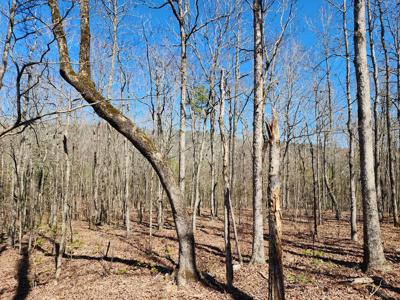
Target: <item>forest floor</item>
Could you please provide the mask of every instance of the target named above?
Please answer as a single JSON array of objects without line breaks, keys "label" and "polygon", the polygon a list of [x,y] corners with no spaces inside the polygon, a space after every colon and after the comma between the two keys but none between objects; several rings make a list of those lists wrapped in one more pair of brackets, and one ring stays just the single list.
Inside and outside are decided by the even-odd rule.
[{"label": "forest floor", "polygon": [[[172,221],[169,217],[164,230],[158,231],[154,225],[152,239],[150,241],[148,224],[132,223],[132,233],[127,239],[123,226],[100,226],[91,231],[86,222],[73,222],[73,242],[68,245],[67,253],[63,261],[61,278],[56,283],[54,279],[54,257],[52,253],[51,231],[42,226],[40,235],[36,239],[35,249],[29,252],[23,242],[21,255],[17,249],[12,249],[0,244],[0,299],[202,299],[267,299],[267,287],[268,265],[248,265],[251,249],[251,234],[252,230],[250,212],[247,212],[238,228],[241,249],[245,263],[234,274],[234,290],[227,290],[225,284],[225,271],[223,241],[223,220],[213,220],[207,217],[199,217],[195,236],[196,243],[197,264],[204,277],[202,281],[179,288],[175,285],[171,275],[177,260],[177,241]],[[382,228],[386,257],[391,263],[391,269],[384,273],[364,274],[358,266],[362,259],[362,242],[352,242],[349,238],[349,226],[347,221],[335,221],[333,215],[327,214],[323,225],[319,226],[319,238],[313,240],[310,220],[303,218],[284,217],[284,268],[286,293],[287,299],[400,299],[400,230],[387,223],[382,223]],[[367,276],[374,281],[368,284],[349,284],[353,278]],[[268,232],[265,231],[265,252],[267,258],[268,248]],[[359,221],[359,240],[362,241],[362,225]],[[236,258],[235,243],[232,248]]]}]

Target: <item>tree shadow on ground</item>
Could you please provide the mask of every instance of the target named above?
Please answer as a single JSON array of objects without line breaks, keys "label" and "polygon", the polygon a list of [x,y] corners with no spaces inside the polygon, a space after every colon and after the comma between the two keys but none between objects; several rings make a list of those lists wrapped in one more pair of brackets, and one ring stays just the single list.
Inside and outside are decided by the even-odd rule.
[{"label": "tree shadow on ground", "polygon": [[390,261],[390,262],[395,264],[400,263],[400,255],[399,255],[394,252],[390,252],[392,253],[385,252],[386,259]]},{"label": "tree shadow on ground", "polygon": [[233,287],[229,287],[225,284],[218,281],[213,277],[207,273],[203,273],[202,276],[201,280],[200,280],[203,285],[207,287],[217,291],[221,293],[229,293],[232,298],[238,300],[246,300],[253,299],[253,297],[237,288]]},{"label": "tree shadow on ground", "polygon": [[382,277],[376,276],[372,276],[373,281],[374,279],[374,284],[379,287],[389,290],[398,294],[400,294],[400,287],[395,287],[386,282]]},{"label": "tree shadow on ground", "polygon": [[[336,247],[324,245],[310,244],[298,242],[288,240],[284,239],[284,245],[290,245],[296,248],[306,250],[319,251],[324,253],[333,254],[344,256],[352,255],[356,257],[361,257],[363,253],[359,253],[351,249],[347,248],[343,247],[345,246],[340,247]],[[300,253],[296,253],[297,255],[301,255]],[[331,259],[334,260],[336,259]],[[345,264],[340,264],[343,265]]]},{"label": "tree shadow on ground", "polygon": [[18,271],[17,275],[18,279],[18,284],[13,300],[19,300],[26,299],[30,291],[30,285],[28,277],[29,267],[30,266],[29,259],[29,255],[26,244],[24,245],[21,250],[21,258],[18,264]]},{"label": "tree shadow on ground", "polygon": [[[72,254],[64,253],[63,258],[75,260],[101,261],[113,262],[117,263],[121,263],[126,265],[144,269],[155,270],[160,273],[165,274],[172,274],[173,270],[172,268],[165,266],[161,264],[148,263],[144,262],[134,259],[126,259],[118,257],[112,256],[100,256],[80,255],[76,255]],[[35,249],[41,252],[46,256],[55,256],[41,247],[36,245]]]},{"label": "tree shadow on ground", "polygon": [[[359,266],[361,265],[357,262],[351,262],[337,259],[323,256],[306,254],[295,252],[297,251],[287,250],[285,252],[290,254],[308,258],[313,258],[318,259],[325,262],[329,262],[337,265],[352,269],[361,267]],[[317,250],[318,252],[318,248],[313,250]]]},{"label": "tree shadow on ground", "polygon": [[375,296],[377,298],[379,297],[380,299],[387,300],[395,300],[397,299],[388,295],[382,290],[379,289],[379,288],[372,285],[368,285],[367,287],[369,294]]},{"label": "tree shadow on ground", "polygon": [[143,262],[135,259],[125,259],[117,257],[101,257],[85,255],[74,255],[64,254],[64,257],[68,259],[80,259],[84,260],[103,261],[113,262],[120,263],[139,268],[151,270],[157,270],[157,272],[164,274],[172,274],[173,271],[172,268],[159,264],[155,264]]},{"label": "tree shadow on ground", "polygon": [[[144,254],[148,256],[152,259],[157,261],[158,263],[162,264],[161,259],[164,259],[170,262],[173,266],[177,266],[177,263],[168,255],[163,256],[152,250],[151,244],[146,247],[143,248],[138,246],[138,244],[132,242],[125,236],[113,233],[106,233],[108,234],[117,237],[121,242],[125,243],[139,251]],[[166,237],[164,238],[169,238],[167,237]]]},{"label": "tree shadow on ground", "polygon": [[[225,259],[225,252],[219,248],[219,247],[201,243],[197,243],[196,241],[196,251],[199,250],[205,251],[206,252],[212,255],[220,257],[223,259]],[[248,255],[242,254],[243,263],[244,262],[250,262],[250,256]],[[237,256],[237,254],[233,253],[233,257]]]},{"label": "tree shadow on ground", "polygon": [[[67,259],[72,259],[94,261],[105,261],[110,262],[121,263],[126,265],[149,270],[154,271],[155,269],[158,273],[171,275],[174,273],[173,269],[168,267],[161,264],[157,264],[144,262],[134,259],[125,259],[117,257],[104,257],[84,255],[76,255],[64,254],[63,257]],[[208,274],[202,274],[200,281],[203,285],[218,292],[223,293],[229,293],[233,299],[241,300],[254,299],[250,295],[234,287],[230,288],[225,284],[218,281],[215,278]],[[41,248],[37,250],[44,252],[46,255],[53,256],[52,254]],[[24,299],[26,298],[14,298],[14,300]]]},{"label": "tree shadow on ground", "polygon": [[0,256],[2,253],[3,252],[7,249],[7,246],[5,245],[1,246],[0,247]]},{"label": "tree shadow on ground", "polygon": [[[314,275],[318,278],[321,276],[327,277],[331,278],[336,281],[340,279],[341,280],[345,280],[349,279],[349,277],[339,274],[332,273],[326,270],[321,269],[319,270],[315,270],[311,269],[307,266],[303,266],[305,267],[303,268],[297,266],[285,265],[285,269],[295,271],[293,272],[301,273],[299,274],[304,273],[305,275],[310,274]],[[290,283],[289,280],[286,284]]]}]

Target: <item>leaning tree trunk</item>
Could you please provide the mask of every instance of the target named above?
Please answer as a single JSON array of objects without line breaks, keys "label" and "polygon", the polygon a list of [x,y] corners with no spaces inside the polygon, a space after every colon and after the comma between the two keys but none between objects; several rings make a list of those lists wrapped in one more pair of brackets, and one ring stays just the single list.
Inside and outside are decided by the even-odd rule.
[{"label": "leaning tree trunk", "polygon": [[283,266],[282,259],[282,228],[280,196],[281,194],[280,169],[280,152],[279,131],[277,114],[274,110],[272,121],[268,126],[269,140],[269,161],[268,184],[267,198],[268,204],[269,232],[270,236],[269,251],[269,300],[280,300],[285,299],[284,286]]},{"label": "leaning tree trunk", "polygon": [[190,220],[184,201],[184,196],[180,191],[179,187],[175,180],[175,176],[169,163],[158,149],[153,140],[142,130],[138,128],[134,122],[121,113],[121,111],[112,106],[100,93],[91,79],[90,72],[90,40],[89,9],[88,0],[81,0],[80,11],[81,26],[79,64],[79,73],[75,72],[72,67],[68,50],[67,40],[65,34],[57,0],[49,0],[49,5],[52,17],[53,25],[53,33],[58,43],[60,64],[60,73],[63,78],[76,89],[87,102],[91,104],[97,115],[105,120],[115,129],[129,140],[135,147],[148,161],[151,164],[158,176],[170,201],[173,217],[175,222],[179,245],[179,254],[178,269],[176,274],[177,284],[183,284],[188,280],[198,280],[198,274],[196,266],[194,237]]},{"label": "leaning tree trunk", "polygon": [[362,199],[363,199],[364,247],[363,265],[366,270],[385,267],[386,261],[383,250],[377,205],[374,177],[372,129],[372,121],[370,103],[370,92],[366,45],[365,3],[365,0],[354,0],[354,30],[355,66],[357,85],[358,118],[360,157],[360,172]]}]

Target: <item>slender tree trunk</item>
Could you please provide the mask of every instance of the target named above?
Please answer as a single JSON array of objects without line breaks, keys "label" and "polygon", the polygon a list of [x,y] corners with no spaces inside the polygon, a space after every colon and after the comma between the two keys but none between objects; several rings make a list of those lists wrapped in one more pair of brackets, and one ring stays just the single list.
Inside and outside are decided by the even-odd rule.
[{"label": "slender tree trunk", "polygon": [[322,209],[323,191],[323,186],[321,186],[320,181],[320,154],[320,142],[319,127],[317,130],[317,136],[316,155],[316,169],[317,189],[317,193],[318,199],[317,197],[318,205],[318,209],[317,207],[318,215],[318,225],[322,225],[323,221]]},{"label": "slender tree trunk", "polygon": [[124,197],[124,202],[125,222],[126,232],[127,236],[129,236],[131,231],[130,218],[130,205],[129,201],[130,197],[129,186],[129,174],[130,170],[129,169],[130,161],[129,156],[128,143],[127,139],[124,139],[124,150],[125,162],[125,166]]},{"label": "slender tree trunk", "polygon": [[[200,179],[201,163],[203,159],[204,146],[205,140],[205,128],[207,119],[206,116],[204,116],[202,129],[202,133],[198,158],[195,157],[194,160],[194,203],[192,212],[192,221],[193,231],[197,230],[196,229],[196,217],[199,210],[200,202],[201,198],[200,197]],[[193,142],[194,144],[194,140],[193,138]]]},{"label": "slender tree trunk", "polygon": [[385,60],[385,98],[386,118],[387,142],[389,177],[389,182],[390,198],[392,205],[393,222],[395,227],[400,227],[400,223],[398,214],[397,199],[396,191],[395,166],[395,156],[393,153],[393,145],[391,129],[390,110],[391,112],[390,85],[390,73],[389,58],[385,38],[385,28],[383,19],[382,4],[382,0],[378,0],[379,13],[380,25],[380,32],[381,42]]},{"label": "slender tree trunk", "polygon": [[231,206],[230,202],[231,200],[230,193],[229,162],[229,144],[228,140],[225,135],[224,123],[225,105],[225,85],[224,83],[225,79],[224,72],[222,69],[221,73],[220,84],[220,98],[219,125],[221,138],[223,157],[223,168],[224,190],[224,232],[225,254],[226,274],[227,286],[231,289],[233,282],[233,274],[232,255],[231,250],[230,227],[230,212]]},{"label": "slender tree trunk", "polygon": [[326,153],[327,155],[326,145],[328,138],[326,134],[324,138],[323,153],[323,181],[328,193],[328,195],[332,202],[332,204],[335,210],[336,219],[340,221],[341,215],[341,214],[339,206],[336,198],[331,188],[328,177],[327,171],[328,167]]},{"label": "slender tree trunk", "polygon": [[180,24],[181,53],[180,60],[181,91],[180,112],[179,142],[179,184],[181,193],[184,197],[185,193],[185,172],[186,166],[185,162],[186,140],[186,109],[187,87],[187,53],[186,49],[187,43],[186,31],[185,26],[186,12],[188,8],[185,1],[184,7],[180,0],[179,6]]},{"label": "slender tree trunk", "polygon": [[313,209],[314,229],[314,236],[318,237],[318,190],[317,192],[318,187],[318,183],[316,173],[316,167],[314,162],[315,160],[314,147],[310,139],[309,141],[310,145],[311,161],[313,177]]},{"label": "slender tree trunk", "polygon": [[[233,111],[232,130],[230,136],[231,145],[230,158],[230,177],[231,195],[235,200],[236,195],[235,190],[236,192],[236,183],[235,185],[236,179],[236,135],[238,119],[238,101],[240,82],[240,62],[239,57],[241,41],[240,36],[241,27],[240,26],[240,12],[238,15],[238,31],[236,34],[235,60],[235,83],[234,88],[233,107]],[[230,101],[231,105],[232,107],[232,101]]]},{"label": "slender tree trunk", "polygon": [[210,164],[210,208],[212,217],[218,217],[218,207],[216,199],[215,190],[216,185],[215,174],[215,149],[214,151],[215,143],[215,102],[214,81],[215,73],[211,74],[210,91],[210,100],[211,105],[210,120],[210,155],[211,153]]},{"label": "slender tree trunk", "polygon": [[383,204],[381,182],[380,152],[379,139],[380,122],[378,108],[379,110],[380,100],[379,90],[380,86],[378,66],[375,53],[375,49],[373,33],[373,29],[374,23],[372,19],[372,14],[370,6],[370,0],[367,0],[368,18],[368,24],[369,46],[373,71],[374,93],[373,111],[374,121],[374,174],[375,172],[374,178],[378,205],[378,209],[381,214],[381,218],[383,218]]},{"label": "slender tree trunk", "polygon": [[16,198],[15,192],[16,180],[16,171],[12,170],[11,178],[10,199],[10,203],[12,203],[12,224],[10,230],[10,245],[15,248],[16,232],[16,223],[18,216],[18,201]]},{"label": "slender tree trunk", "polygon": [[112,20],[111,18],[112,26],[112,43],[111,62],[111,66],[109,75],[108,79],[107,90],[107,99],[111,99],[112,88],[114,76],[116,58],[117,54],[118,46],[117,42],[118,32],[118,9],[117,0],[111,0],[112,8]]},{"label": "slender tree trunk", "polygon": [[60,241],[58,245],[56,243],[56,266],[55,277],[57,281],[61,274],[61,269],[62,257],[65,251],[66,247],[67,218],[68,214],[69,201],[70,187],[70,167],[71,169],[70,163],[68,143],[69,143],[68,138],[68,132],[70,120],[70,114],[68,117],[66,128],[64,132],[63,140],[64,158],[66,171],[65,169],[65,181],[64,188],[62,200],[62,212],[61,217],[62,221],[61,226],[61,236]]},{"label": "slender tree trunk", "polygon": [[265,264],[264,251],[263,223],[262,200],[262,172],[263,168],[262,163],[262,151],[263,143],[262,126],[264,109],[263,80],[263,9],[261,0],[254,0],[253,5],[254,55],[254,108],[253,131],[253,233],[252,254],[251,261],[252,263]]},{"label": "slender tree trunk", "polygon": [[8,56],[11,42],[13,34],[15,16],[17,9],[17,0],[12,0],[8,17],[8,21],[7,32],[4,43],[2,55],[2,63],[0,66],[0,90],[3,86],[3,81],[4,75],[7,69],[8,60]]},{"label": "slender tree trunk", "polygon": [[366,45],[365,5],[365,0],[354,0],[354,29],[355,67],[357,83],[357,91],[359,135],[360,153],[360,173],[362,192],[363,205],[364,239],[364,250],[363,265],[366,270],[382,268],[387,262],[384,255],[377,207],[376,194],[374,179],[372,128],[372,123],[370,103],[370,92]]},{"label": "slender tree trunk", "polygon": [[351,223],[351,239],[356,242],[357,238],[357,227],[356,218],[357,210],[355,188],[354,159],[354,135],[352,121],[352,102],[351,97],[350,74],[350,59],[348,39],[347,26],[347,7],[346,0],[343,0],[343,9],[342,13],[343,21],[343,31],[345,47],[346,67],[346,89],[347,109],[348,115],[347,124],[347,128],[349,136],[348,164],[349,166],[349,193],[351,212],[350,225]]}]

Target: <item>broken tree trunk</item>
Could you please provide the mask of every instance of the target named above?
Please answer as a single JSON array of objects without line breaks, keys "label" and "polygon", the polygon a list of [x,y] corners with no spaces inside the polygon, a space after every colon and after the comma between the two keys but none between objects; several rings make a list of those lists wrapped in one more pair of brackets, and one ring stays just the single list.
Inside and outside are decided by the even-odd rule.
[{"label": "broken tree trunk", "polygon": [[285,299],[282,254],[282,223],[280,197],[281,193],[280,170],[280,147],[279,136],[278,117],[276,112],[274,111],[271,123],[268,125],[269,141],[269,166],[268,179],[267,202],[268,207],[269,229],[270,240],[269,243],[269,299],[274,300],[280,300]]}]

